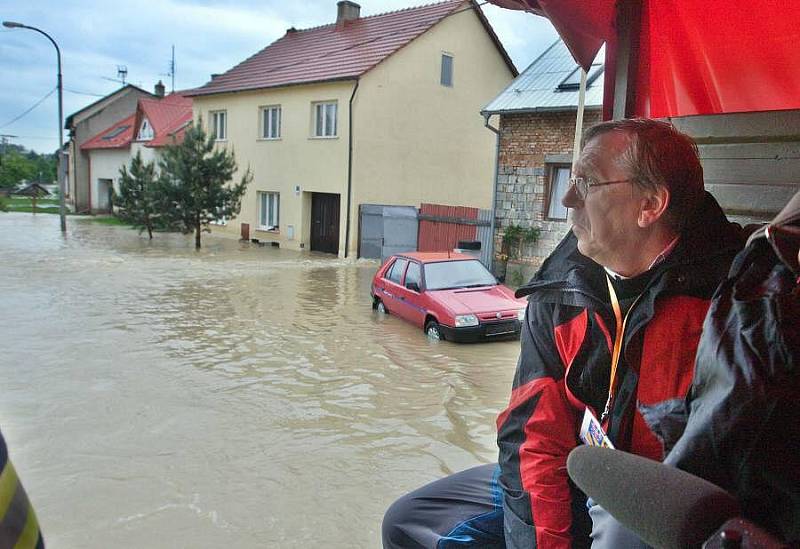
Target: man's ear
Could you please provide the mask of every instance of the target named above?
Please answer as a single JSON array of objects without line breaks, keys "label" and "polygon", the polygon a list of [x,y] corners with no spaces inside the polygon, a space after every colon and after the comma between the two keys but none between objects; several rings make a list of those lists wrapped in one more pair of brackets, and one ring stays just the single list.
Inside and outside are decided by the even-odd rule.
[{"label": "man's ear", "polygon": [[642,228],[649,227],[663,217],[670,203],[670,192],[664,185],[658,185],[655,190],[648,190],[641,199],[640,213],[638,219],[638,225]]}]

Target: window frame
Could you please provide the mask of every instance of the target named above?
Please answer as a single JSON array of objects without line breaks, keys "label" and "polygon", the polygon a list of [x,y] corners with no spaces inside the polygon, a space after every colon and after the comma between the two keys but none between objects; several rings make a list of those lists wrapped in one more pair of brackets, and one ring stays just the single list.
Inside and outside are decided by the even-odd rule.
[{"label": "window frame", "polygon": [[[215,141],[227,141],[227,110],[223,109],[219,110],[209,111],[210,124],[209,128],[214,137]],[[219,121],[222,120],[222,137],[220,137],[219,126]]]},{"label": "window frame", "polygon": [[[317,139],[330,139],[338,137],[338,100],[330,100],[328,101],[320,101],[312,103],[312,133],[311,137]],[[326,115],[327,107],[333,107],[333,133],[327,133],[329,129]],[[319,119],[320,106],[322,109],[322,126],[318,123]],[[318,126],[322,133],[317,133]]]},{"label": "window frame", "polygon": [[[274,191],[257,191],[257,230],[278,233],[280,225],[280,192]],[[275,196],[275,200],[271,209],[267,212],[266,219],[267,225],[262,224],[263,212],[265,207],[270,209],[269,202],[269,195]],[[266,197],[266,203],[264,200],[262,197]],[[270,224],[270,221],[274,221],[274,224]],[[271,218],[274,214],[274,219]]]},{"label": "window frame", "polygon": [[[571,174],[572,165],[568,163],[556,162],[546,163],[546,198],[544,207],[543,216],[546,220],[553,221],[559,221],[564,222],[568,220],[568,208],[564,208],[567,210],[564,217],[555,217],[551,216],[551,207],[554,201],[553,194],[557,186],[556,178],[560,170],[566,169],[568,173],[567,182]],[[560,198],[555,199],[560,203]],[[569,190],[567,186],[565,193]]]},{"label": "window frame", "polygon": [[[281,133],[282,117],[282,109],[280,104],[275,104],[273,105],[266,105],[259,107],[259,125],[260,129],[259,136],[259,140],[278,140],[282,137]],[[277,113],[277,123],[275,123],[275,119],[268,113]],[[275,129],[275,135],[269,135],[271,129]],[[276,129],[272,127],[276,125]]]},{"label": "window frame", "polygon": [[[385,279],[390,282],[399,286],[403,286],[404,284],[406,270],[411,260],[403,257],[399,257],[395,259],[395,260],[386,272]],[[390,277],[400,262],[405,262],[405,266],[399,268],[403,271],[399,275],[399,280],[395,280]]]},{"label": "window frame", "polygon": [[[441,52],[440,67],[440,85],[444,87],[453,88],[454,86],[454,55],[451,53],[443,51]],[[445,58],[448,58],[450,60],[449,65],[449,73],[447,76],[449,77],[449,81],[445,83]]]},{"label": "window frame", "polygon": [[154,139],[154,130],[148,119],[144,117],[138,131],[136,141],[149,141]]},{"label": "window frame", "polygon": [[409,282],[408,277],[409,273],[413,264],[417,270],[418,274],[418,278],[416,282],[419,288],[419,293],[421,293],[423,286],[422,275],[423,271],[422,266],[419,262],[413,261],[409,261],[403,279],[403,285],[408,291],[415,291],[408,287]]}]

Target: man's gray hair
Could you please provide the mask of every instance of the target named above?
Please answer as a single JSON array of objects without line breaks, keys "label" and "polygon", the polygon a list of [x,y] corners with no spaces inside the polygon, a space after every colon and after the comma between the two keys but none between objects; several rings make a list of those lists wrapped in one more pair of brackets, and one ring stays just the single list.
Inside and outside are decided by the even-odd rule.
[{"label": "man's gray hair", "polygon": [[636,185],[645,190],[654,190],[661,185],[670,191],[670,202],[665,215],[666,220],[676,232],[680,232],[689,218],[696,212],[703,200],[704,193],[703,170],[699,159],[697,146],[692,138],[680,132],[667,122],[650,119],[623,119],[599,123],[587,129],[583,137],[584,144],[603,134],[611,132],[620,132],[628,136],[629,146],[619,160],[620,167],[626,170]]}]

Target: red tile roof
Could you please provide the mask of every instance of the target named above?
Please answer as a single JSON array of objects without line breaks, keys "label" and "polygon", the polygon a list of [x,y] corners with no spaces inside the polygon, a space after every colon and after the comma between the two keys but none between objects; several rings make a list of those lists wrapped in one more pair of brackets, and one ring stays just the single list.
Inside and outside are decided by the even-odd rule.
[{"label": "red tile roof", "polygon": [[192,119],[192,100],[178,92],[159,99],[139,99],[136,113],[116,123],[81,145],[82,150],[127,148],[134,139],[136,133],[141,125],[142,118],[147,118],[154,132],[154,138],[144,144],[149,147],[158,147],[181,142],[186,128]]},{"label": "red tile roof", "polygon": [[201,87],[187,92],[188,96],[196,96],[325,81],[353,79],[363,74],[441,21],[459,9],[474,9],[515,75],[513,64],[477,5],[473,0],[448,0],[443,2],[350,20],[339,27],[334,24],[303,30],[290,29],[284,36],[233,68]]}]

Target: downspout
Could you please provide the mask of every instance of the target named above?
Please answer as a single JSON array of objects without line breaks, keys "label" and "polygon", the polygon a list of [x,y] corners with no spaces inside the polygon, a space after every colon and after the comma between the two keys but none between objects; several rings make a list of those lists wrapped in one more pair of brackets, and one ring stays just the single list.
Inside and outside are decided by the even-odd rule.
[{"label": "downspout", "polygon": [[349,142],[348,147],[348,164],[347,187],[346,227],[344,249],[344,257],[348,258],[349,240],[351,217],[352,185],[352,170],[353,148],[353,102],[360,83],[357,79],[349,103],[349,110],[348,114],[349,118],[348,138]]},{"label": "downspout", "polygon": [[489,246],[490,267],[493,271],[494,262],[495,230],[497,191],[499,172],[499,159],[500,137],[500,130],[490,125],[489,120],[491,113],[483,112],[485,123],[485,127],[496,134],[495,169],[492,191],[492,210],[490,218],[490,230],[491,236]]}]

